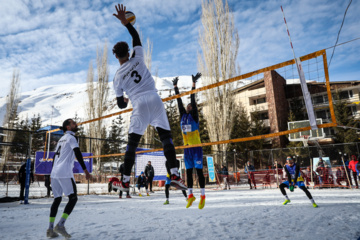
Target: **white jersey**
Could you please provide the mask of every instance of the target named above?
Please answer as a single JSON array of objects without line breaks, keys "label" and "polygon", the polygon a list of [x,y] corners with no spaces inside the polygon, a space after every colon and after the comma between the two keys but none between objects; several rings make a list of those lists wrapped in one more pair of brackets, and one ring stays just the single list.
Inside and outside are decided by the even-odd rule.
[{"label": "white jersey", "polygon": [[71,131],[66,131],[64,135],[62,136],[58,142],[56,149],[56,153],[53,159],[54,162],[53,167],[51,173],[51,178],[74,178],[73,171],[75,159],[75,154],[73,150],[74,148],[78,148],[79,146],[76,138],[75,137],[75,133]]},{"label": "white jersey", "polygon": [[144,94],[144,93],[157,92],[154,80],[145,64],[144,59],[144,54],[142,46],[135,46],[133,50],[134,52],[132,57],[126,63],[122,64],[115,74],[113,82],[114,87],[117,98],[123,96],[124,92],[128,95],[131,101]]}]

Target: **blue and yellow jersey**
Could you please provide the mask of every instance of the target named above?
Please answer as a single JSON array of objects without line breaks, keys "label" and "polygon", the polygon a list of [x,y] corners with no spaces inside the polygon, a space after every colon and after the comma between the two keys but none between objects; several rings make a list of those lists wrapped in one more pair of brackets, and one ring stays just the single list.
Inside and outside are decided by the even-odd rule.
[{"label": "blue and yellow jersey", "polygon": [[297,167],[295,163],[294,162],[293,166],[285,165],[285,166],[289,173],[291,177],[291,179],[293,182],[295,178],[297,178],[297,182],[304,181],[303,177],[301,175],[299,170],[298,176],[294,176],[296,175],[296,167]]},{"label": "blue and yellow jersey", "polygon": [[195,121],[190,113],[186,113],[182,116],[180,125],[181,125],[182,134],[184,142],[184,145],[190,145],[199,144],[201,143],[199,129],[199,123]]}]

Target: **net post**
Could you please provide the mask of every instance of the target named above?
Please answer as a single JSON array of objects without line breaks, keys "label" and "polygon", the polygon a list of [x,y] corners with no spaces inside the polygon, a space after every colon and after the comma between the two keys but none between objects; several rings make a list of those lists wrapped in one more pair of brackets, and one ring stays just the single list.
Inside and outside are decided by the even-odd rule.
[{"label": "net post", "polygon": [[46,156],[46,151],[47,145],[48,131],[46,133],[45,139],[44,150],[43,159],[47,159],[45,158]]},{"label": "net post", "polygon": [[344,160],[343,156],[341,156],[341,157],[344,167],[348,182],[351,189],[353,190],[352,185],[350,181],[350,180],[346,166]]},{"label": "net post", "polygon": [[279,180],[278,182],[279,178],[278,180],[279,176],[278,171],[278,166],[277,161],[275,161],[276,169],[276,179],[277,189],[279,186]]},{"label": "net post", "polygon": [[335,125],[337,123],[336,120],[334,109],[331,92],[329,76],[327,61],[326,52],[325,50],[321,50],[323,51],[322,54],[323,58],[324,70],[326,82],[326,87],[328,95],[328,99],[330,112],[332,121]]},{"label": "net post", "polygon": [[315,186],[313,185],[315,185],[313,179],[313,158],[310,158],[310,168],[311,178],[312,188],[313,190]]}]

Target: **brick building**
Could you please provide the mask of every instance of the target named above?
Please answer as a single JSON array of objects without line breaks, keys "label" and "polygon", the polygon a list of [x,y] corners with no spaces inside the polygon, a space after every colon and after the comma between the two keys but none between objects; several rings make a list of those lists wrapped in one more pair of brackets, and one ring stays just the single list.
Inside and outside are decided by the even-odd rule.
[{"label": "brick building", "polygon": [[[300,85],[299,80],[286,80],[274,70],[265,73],[263,78],[236,89],[234,91],[236,101],[241,107],[245,108],[250,117],[252,112],[257,112],[267,128],[269,133],[275,133],[289,129],[287,125],[289,116],[289,110],[296,101],[298,105],[299,111],[303,112],[303,119],[297,119],[302,120],[307,119],[307,115]],[[360,81],[341,81],[337,82],[330,82],[331,91],[333,95],[339,94],[340,98],[347,101],[348,106],[352,114],[355,118],[360,119]],[[330,122],[331,118],[329,110],[329,106],[325,82],[317,82],[308,82],[308,87],[312,100],[316,117],[322,119],[324,123]],[[287,141],[286,136],[274,137],[270,142],[273,147],[285,147]],[[325,129],[326,138],[331,138],[334,133],[332,128]]]}]

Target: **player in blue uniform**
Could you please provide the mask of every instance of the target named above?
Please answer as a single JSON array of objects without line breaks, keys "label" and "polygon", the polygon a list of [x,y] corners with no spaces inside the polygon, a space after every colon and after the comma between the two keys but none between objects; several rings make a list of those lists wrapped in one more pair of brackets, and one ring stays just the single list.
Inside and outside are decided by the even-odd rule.
[{"label": "player in blue uniform", "polygon": [[313,207],[318,207],[316,203],[314,201],[311,194],[310,193],[305,186],[303,177],[300,174],[300,165],[295,163],[293,159],[289,156],[286,158],[287,163],[284,168],[288,178],[288,181],[281,183],[279,187],[282,193],[285,197],[286,198],[283,204],[284,205],[290,203],[290,200],[286,193],[285,188],[289,188],[291,192],[294,191],[294,187],[296,186],[303,190],[312,203]]},{"label": "player in blue uniform", "polygon": [[[186,169],[188,190],[188,200],[186,208],[189,208],[196,199],[193,194],[193,168],[195,168],[197,173],[199,182],[201,195],[200,196],[199,209],[203,209],[205,205],[205,178],[203,172],[203,151],[202,147],[184,148],[184,160]],[[190,94],[191,102],[184,108],[181,98],[177,98],[177,101],[180,114],[180,122],[184,144],[185,145],[192,145],[201,144],[200,134],[199,119],[199,115],[197,105],[196,106],[195,94]],[[201,77],[201,73],[197,73],[194,77],[192,74],[192,90],[196,89],[196,84],[197,80]],[[177,88],[178,77],[173,79],[174,89],[176,94],[180,94],[178,87]]]}]

